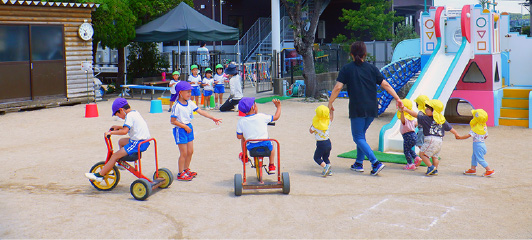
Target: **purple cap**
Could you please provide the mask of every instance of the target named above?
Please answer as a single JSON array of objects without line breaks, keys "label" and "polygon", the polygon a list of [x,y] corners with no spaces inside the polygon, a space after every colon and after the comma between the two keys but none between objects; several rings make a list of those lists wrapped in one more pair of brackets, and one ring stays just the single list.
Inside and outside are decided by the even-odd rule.
[{"label": "purple cap", "polygon": [[114,116],[117,111],[124,106],[128,104],[127,100],[123,98],[119,98],[115,99],[112,105],[112,116]]},{"label": "purple cap", "polygon": [[239,101],[238,106],[239,111],[240,111],[244,113],[248,113],[251,109],[255,103],[255,98],[249,97],[244,97]]},{"label": "purple cap", "polygon": [[193,89],[192,88],[192,87],[189,82],[183,81],[178,82],[175,86],[175,89],[178,94],[179,92],[180,91],[184,91]]}]

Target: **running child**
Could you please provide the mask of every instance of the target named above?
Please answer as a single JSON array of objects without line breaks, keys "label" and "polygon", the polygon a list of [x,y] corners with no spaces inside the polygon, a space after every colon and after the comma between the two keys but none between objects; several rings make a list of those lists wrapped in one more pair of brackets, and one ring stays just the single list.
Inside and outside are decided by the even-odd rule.
[{"label": "running child", "polygon": [[116,164],[117,160],[125,156],[133,154],[138,152],[138,147],[142,152],[146,151],[149,146],[149,142],[143,144],[139,147],[139,143],[150,138],[150,133],[147,125],[145,121],[142,117],[139,112],[131,109],[126,99],[122,98],[116,98],[112,105],[112,116],[117,116],[125,121],[122,126],[112,126],[110,130],[104,133],[106,137],[110,135],[124,135],[129,134],[129,138],[121,138],[118,142],[120,149],[113,154],[109,160],[100,171],[99,173],[85,173],[85,175],[89,180],[100,182],[104,180],[104,176],[108,174]]},{"label": "running child", "polygon": [[[401,122],[400,128],[400,132],[403,138],[403,150],[405,157],[407,161],[407,165],[404,166],[403,169],[408,170],[414,170],[417,168],[413,161],[414,160],[417,162],[421,162],[421,158],[417,155],[413,149],[416,143],[417,136],[415,131],[417,124],[416,118],[400,109],[397,113],[398,118]],[[403,99],[402,101],[405,108],[412,110],[412,102],[408,99]]]},{"label": "running child", "polygon": [[224,82],[225,78],[223,73],[224,69],[224,68],[221,64],[217,64],[215,68],[216,74],[215,72],[214,78],[215,84],[214,88],[215,98],[215,109],[219,109],[222,104],[223,95],[225,92],[225,87]]},{"label": "running child", "polygon": [[495,172],[488,164],[485,160],[484,157],[487,151],[486,149],[485,140],[488,136],[487,126],[486,123],[488,119],[488,114],[482,109],[472,110],[473,119],[470,121],[471,131],[466,135],[457,137],[457,139],[466,139],[473,136],[473,151],[471,164],[471,168],[463,172],[466,175],[476,175],[476,169],[478,163],[487,170],[482,176],[488,177],[492,176]]},{"label": "running child", "polygon": [[185,181],[189,181],[198,174],[189,169],[193,153],[193,146],[194,134],[191,122],[193,112],[195,111],[199,114],[214,121],[217,126],[222,120],[215,118],[206,112],[198,108],[194,102],[190,100],[192,87],[189,83],[182,81],[176,84],[176,89],[178,96],[176,103],[172,107],[171,124],[174,125],[173,131],[174,139],[179,148],[180,154],[178,162],[178,166],[179,172],[177,176],[177,180]]},{"label": "running child", "polygon": [[177,98],[177,95],[175,90],[175,86],[180,80],[179,81],[180,72],[178,71],[174,71],[172,75],[172,79],[169,84],[171,94],[170,101],[170,107],[168,111],[169,112],[171,112],[171,109],[173,105]]},{"label": "running child", "polygon": [[[426,95],[419,95],[415,100],[417,109],[422,112],[425,113],[425,106],[426,102],[430,100]],[[422,147],[424,139],[423,130],[422,126],[418,124],[417,128],[418,128],[415,145],[419,150]],[[420,159],[419,157],[415,159],[415,164],[416,168],[420,166],[421,162],[421,157]]]},{"label": "running child", "polygon": [[[427,166],[427,170],[426,175],[437,175],[438,173],[437,169],[439,165],[438,153],[440,152],[445,131],[449,131],[455,135],[455,137],[459,137],[458,134],[446,120],[441,112],[444,110],[444,106],[442,102],[436,99],[426,101],[425,109],[425,113],[420,111],[417,113],[414,111],[407,108],[403,107],[403,111],[417,118],[418,122],[423,128],[424,142],[420,150],[420,156],[422,160]],[[432,158],[433,164],[431,163],[430,158]]]},{"label": "running child", "polygon": [[313,119],[309,131],[310,133],[315,135],[316,141],[316,149],[314,155],[314,161],[323,168],[322,175],[324,177],[332,175],[332,172],[330,163],[329,158],[332,147],[331,142],[329,138],[329,128],[331,123],[333,119],[333,112],[330,112],[328,107],[321,105],[316,108],[316,114]]},{"label": "running child", "polygon": [[[247,153],[244,152],[244,142],[248,139],[269,139],[267,128],[267,124],[275,121],[279,119],[281,114],[281,102],[277,99],[272,100],[276,108],[275,116],[259,113],[258,112],[258,108],[255,102],[255,98],[245,97],[238,102],[238,110],[246,114],[246,116],[239,119],[237,125],[237,139],[240,139],[242,148],[244,162],[247,162]],[[271,152],[269,160],[268,174],[274,174],[276,169],[274,164],[275,150],[272,145],[271,141],[251,141],[246,144],[247,150],[250,151],[255,148],[260,147],[267,147]]]},{"label": "running child", "polygon": [[214,88],[214,84],[215,80],[212,77],[212,71],[210,68],[206,68],[205,71],[205,77],[202,82],[202,86],[204,87],[204,91],[203,91],[205,99],[204,100],[204,108],[208,110],[210,110],[212,109],[210,105],[211,101],[210,100],[212,93],[213,95]]},{"label": "running child", "polygon": [[199,74],[199,70],[197,65],[192,65],[191,68],[191,75],[189,75],[188,80],[187,80],[190,84],[192,87],[191,96],[195,97],[194,98],[195,104],[200,105],[199,98],[201,96],[200,87],[202,80],[201,74],[200,76]]}]

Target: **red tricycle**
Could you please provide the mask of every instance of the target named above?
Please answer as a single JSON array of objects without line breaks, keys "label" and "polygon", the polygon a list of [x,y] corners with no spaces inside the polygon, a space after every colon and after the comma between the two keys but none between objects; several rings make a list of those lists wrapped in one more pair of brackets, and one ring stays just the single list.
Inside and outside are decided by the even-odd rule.
[{"label": "red tricycle", "polygon": [[280,160],[280,146],[278,141],[274,139],[247,139],[244,144],[244,153],[247,153],[246,143],[250,141],[268,141],[275,142],[277,147],[277,181],[273,182],[263,182],[263,173],[262,169],[264,169],[267,173],[271,174],[267,168],[267,166],[263,162],[263,157],[269,157],[271,153],[268,147],[260,147],[254,148],[250,151],[249,156],[254,158],[251,162],[251,167],[256,169],[258,183],[251,183],[247,181],[246,176],[246,164],[247,160],[243,159],[243,178],[241,174],[234,174],[234,181],[235,195],[238,196],[242,195],[242,189],[263,189],[282,188],[282,192],[285,194],[289,194],[290,190],[290,183],[288,171],[281,174],[280,169],[281,169]]},{"label": "red tricycle", "polygon": [[[133,182],[130,187],[130,191],[133,197],[137,200],[144,200],[148,198],[153,190],[157,188],[167,188],[173,183],[173,176],[170,170],[166,168],[158,169],[157,148],[157,141],[153,138],[141,142],[138,146],[153,141],[154,145],[156,170],[153,176],[153,180],[151,180],[142,174],[141,161],[141,155],[140,146],[138,153],[131,154],[118,159],[117,164],[123,167],[137,177],[138,179]],[[91,184],[98,190],[103,191],[110,191],[116,187],[120,179],[120,173],[117,166],[113,166],[113,169],[108,174],[104,176],[104,180],[100,182],[90,180]],[[113,152],[113,148],[110,135],[104,137],[108,149],[106,161],[97,162],[90,170],[91,173],[98,173],[110,159]],[[134,166],[133,166],[126,162],[134,162]]]}]

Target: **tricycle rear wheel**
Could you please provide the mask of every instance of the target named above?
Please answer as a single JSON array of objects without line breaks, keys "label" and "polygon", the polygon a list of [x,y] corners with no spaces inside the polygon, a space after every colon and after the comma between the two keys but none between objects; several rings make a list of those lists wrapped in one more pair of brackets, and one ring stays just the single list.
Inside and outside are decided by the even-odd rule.
[{"label": "tricycle rear wheel", "polygon": [[[173,180],[173,176],[170,170],[166,168],[161,168],[158,170],[159,174],[159,178],[161,178],[165,179],[165,182],[161,185],[158,187],[162,189],[167,188],[172,184]],[[155,182],[156,178],[156,171],[153,176],[153,179]]]},{"label": "tricycle rear wheel", "polygon": [[136,180],[132,183],[130,187],[130,191],[133,197],[137,200],[141,200],[141,201],[146,199],[151,195],[152,189],[151,184],[148,180],[141,178]]},{"label": "tricycle rear wheel", "polygon": [[282,178],[281,178],[283,186],[283,193],[285,194],[289,194],[290,190],[290,181],[288,172],[283,172],[282,174]]},{"label": "tricycle rear wheel", "polygon": [[235,196],[241,196],[242,194],[243,186],[242,182],[243,182],[241,174],[235,174],[234,177],[234,182]]}]

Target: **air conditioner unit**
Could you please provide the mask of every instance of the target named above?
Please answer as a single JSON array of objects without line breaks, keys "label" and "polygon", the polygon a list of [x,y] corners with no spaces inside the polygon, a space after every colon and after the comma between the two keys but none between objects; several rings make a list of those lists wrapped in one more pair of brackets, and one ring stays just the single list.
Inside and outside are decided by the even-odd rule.
[{"label": "air conditioner unit", "polygon": [[118,51],[116,50],[111,50],[110,62],[113,64],[118,64]]},{"label": "air conditioner unit", "polygon": [[100,64],[104,63],[105,52],[103,51],[97,51],[96,55],[96,59],[95,60],[96,64]]},{"label": "air conditioner unit", "polygon": [[326,38],[326,34],[325,21],[320,21],[319,20],[317,29],[318,31],[318,35],[317,33],[318,39],[324,39]]}]

